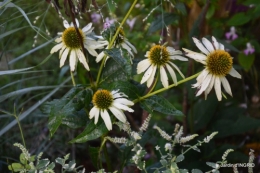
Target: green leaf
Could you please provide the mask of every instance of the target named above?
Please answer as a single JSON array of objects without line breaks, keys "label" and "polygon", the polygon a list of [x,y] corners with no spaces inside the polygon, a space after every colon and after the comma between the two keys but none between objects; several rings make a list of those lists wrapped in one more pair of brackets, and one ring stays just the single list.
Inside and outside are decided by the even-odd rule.
[{"label": "green leaf", "polygon": [[165,159],[161,159],[160,162],[162,165],[166,167],[167,165],[167,161]]},{"label": "green leaf", "polygon": [[182,14],[182,15],[186,16],[187,15],[187,11],[184,3],[182,2],[177,2],[175,6],[176,9],[179,10]]},{"label": "green leaf", "polygon": [[24,154],[22,152],[20,155],[20,161],[22,164],[26,164],[27,161]]},{"label": "green leaf", "polygon": [[164,27],[174,23],[177,23],[178,19],[179,19],[177,15],[172,13],[164,13],[162,17],[161,14],[156,20],[152,22],[148,31],[148,34],[150,34],[156,31],[164,28]]},{"label": "green leaf", "polygon": [[245,24],[250,21],[250,16],[245,14],[244,12],[240,12],[242,13],[238,13],[231,17],[227,22],[228,25],[231,26],[239,26]]},{"label": "green leaf", "polygon": [[203,173],[201,170],[197,169],[192,169],[192,173]]},{"label": "green leaf", "polygon": [[93,147],[89,146],[88,149],[89,155],[93,164],[95,168],[98,168],[98,161],[99,157],[98,159],[99,152],[99,148],[97,147]]},{"label": "green leaf", "polygon": [[10,165],[8,165],[8,169],[12,171],[17,172],[21,171],[25,168],[24,167],[22,164],[18,163],[13,163]]},{"label": "green leaf", "polygon": [[63,166],[65,164],[65,160],[61,158],[59,158],[59,157],[55,159],[55,162],[58,163]]},{"label": "green leaf", "polygon": [[176,163],[180,162],[184,160],[184,155],[180,154],[182,155],[177,156],[176,160],[175,161]]},{"label": "green leaf", "polygon": [[201,129],[205,127],[209,123],[213,116],[217,108],[218,104],[218,102],[216,98],[215,94],[211,94],[206,100],[203,99],[198,102],[196,102],[194,106],[193,115],[192,114],[194,120],[191,122],[189,120],[189,123],[192,123],[196,122],[196,124],[194,126],[194,130],[196,131]]},{"label": "green leaf", "polygon": [[157,95],[154,95],[141,101],[140,104],[142,108],[150,113],[153,113],[154,110],[164,114],[171,115],[179,116],[183,116],[183,113],[175,108],[169,101],[162,97]]},{"label": "green leaf", "polygon": [[107,61],[102,74],[102,79],[100,83],[104,82],[109,83],[117,81],[125,81],[131,78],[132,68],[131,62],[131,58],[127,51],[125,49],[113,48],[114,49],[104,50],[104,52],[110,57]]},{"label": "green leaf", "polygon": [[81,87],[78,86],[73,88],[61,99],[56,99],[52,101],[47,103],[47,107],[45,104],[45,112],[49,113],[49,119],[48,126],[50,131],[50,135],[53,136],[56,131],[61,124],[69,125],[71,127],[78,127],[77,123],[83,123],[84,125],[84,121],[86,121],[85,117],[81,115],[82,116],[75,117],[80,114],[77,111],[81,110],[84,106],[89,104],[91,100],[92,91],[89,89],[85,89]]},{"label": "green leaf", "polygon": [[122,92],[128,96],[130,100],[133,100],[137,98],[144,93],[145,89],[145,87],[134,81],[117,81],[108,85],[106,84],[101,85],[100,87],[104,89],[110,90],[110,91],[119,89],[120,92]]},{"label": "green leaf", "polygon": [[92,119],[93,120],[89,121],[86,127],[82,133],[80,134],[75,138],[68,143],[83,143],[87,141],[96,139],[98,138],[104,134],[108,132],[108,131],[103,121],[104,120],[99,120],[100,122],[96,125],[94,124],[94,120]]},{"label": "green leaf", "polygon": [[188,173],[190,172],[186,169],[179,169],[180,173]]},{"label": "green leaf", "polygon": [[220,166],[216,163],[210,162],[206,162],[207,165],[215,169],[216,168]]},{"label": "green leaf", "polygon": [[42,159],[44,160],[40,160],[39,162],[36,166],[37,169],[39,169],[47,167],[47,166],[50,162],[49,159]]},{"label": "green leaf", "polygon": [[55,167],[55,163],[53,162],[47,166],[48,169],[53,170]]},{"label": "green leaf", "polygon": [[215,11],[215,5],[210,5],[206,15],[206,19],[209,19],[214,15]]},{"label": "green leaf", "polygon": [[253,54],[246,55],[243,53],[239,53],[238,58],[239,64],[242,66],[245,71],[251,70],[250,69],[254,63],[255,57],[255,55]]}]

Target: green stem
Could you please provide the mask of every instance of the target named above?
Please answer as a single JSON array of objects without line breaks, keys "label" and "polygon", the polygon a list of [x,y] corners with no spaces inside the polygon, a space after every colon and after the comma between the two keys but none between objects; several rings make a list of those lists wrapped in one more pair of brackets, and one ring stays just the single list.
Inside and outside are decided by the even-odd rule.
[{"label": "green stem", "polygon": [[[118,33],[119,35],[120,27],[121,29],[123,25],[127,19],[131,12],[135,6],[138,0],[135,0],[130,8],[122,21],[117,29],[115,34],[112,38],[111,43],[110,41],[108,48],[106,49],[111,49],[111,46],[112,48],[114,42],[117,37]],[[106,60],[106,56],[105,56],[102,61],[101,65],[99,69],[97,78],[96,83],[98,85],[100,78],[102,70],[103,70],[104,64]]]},{"label": "green stem", "polygon": [[76,85],[73,72],[71,70],[70,72],[72,81],[74,88]]},{"label": "green stem", "polygon": [[[105,136],[104,138],[105,135],[102,136],[102,141],[101,145],[99,149],[98,155],[100,162],[100,168],[103,168],[102,163],[101,152],[105,144],[107,139],[106,138]],[[104,150],[104,152],[107,163],[109,169],[110,165],[109,166],[108,161],[110,163],[107,159],[105,152]]]},{"label": "green stem", "polygon": [[16,114],[16,109],[14,105],[14,114],[13,115],[17,121],[21,135],[21,136],[23,143],[23,144],[26,149],[26,144],[24,138],[23,132],[22,129],[18,116]]},{"label": "green stem", "polygon": [[149,93],[144,96],[137,99],[133,100],[134,103],[136,103],[142,100],[152,96],[156,94],[160,93],[169,89],[180,84],[184,83],[197,77],[200,73],[200,72],[196,74],[182,80],[177,83],[177,85],[173,84],[168,86],[170,87],[166,88],[162,88],[151,93]]}]

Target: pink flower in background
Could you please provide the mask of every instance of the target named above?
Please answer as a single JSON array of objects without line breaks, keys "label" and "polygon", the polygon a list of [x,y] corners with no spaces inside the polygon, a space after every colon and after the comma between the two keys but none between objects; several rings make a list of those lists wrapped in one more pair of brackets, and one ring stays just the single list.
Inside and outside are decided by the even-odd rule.
[{"label": "pink flower in background", "polygon": [[101,15],[97,13],[96,14],[95,12],[91,14],[91,18],[93,23],[100,23]]},{"label": "pink flower in background", "polygon": [[130,20],[130,19],[125,20],[127,21],[126,22],[129,26],[131,31],[135,23],[136,19],[136,17]]},{"label": "pink flower in background", "polygon": [[243,51],[245,55],[253,54],[255,51],[254,47],[248,42],[246,45],[248,47]]},{"label": "pink flower in background", "polygon": [[108,17],[106,17],[104,25],[104,29],[106,29],[110,27],[110,25],[114,23],[116,21],[113,19],[110,20]]},{"label": "pink flower in background", "polygon": [[227,40],[234,40],[239,37],[238,36],[236,33],[236,30],[234,26],[233,25],[230,29],[230,32],[227,32],[225,35]]}]

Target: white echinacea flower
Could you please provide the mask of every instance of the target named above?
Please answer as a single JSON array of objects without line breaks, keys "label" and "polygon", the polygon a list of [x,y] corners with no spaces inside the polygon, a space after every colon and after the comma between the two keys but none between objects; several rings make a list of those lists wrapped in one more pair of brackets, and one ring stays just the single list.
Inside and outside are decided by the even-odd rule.
[{"label": "white echinacea flower", "polygon": [[94,123],[97,124],[99,118],[99,114],[100,114],[108,130],[112,130],[112,125],[110,117],[108,111],[111,111],[114,116],[120,121],[124,123],[127,121],[125,115],[123,111],[134,112],[134,110],[128,107],[134,105],[134,103],[133,102],[128,100],[126,95],[118,90],[114,90],[110,92],[110,91],[102,89],[95,92],[93,96],[92,103],[93,101],[94,107],[90,110],[89,115],[91,120],[94,116],[95,118]]},{"label": "white echinacea flower", "polygon": [[[83,41],[84,47],[86,48],[91,55],[96,56],[98,55],[95,49],[100,49],[102,48],[107,44],[103,41],[98,41],[94,40],[95,36],[91,37],[90,36],[94,28],[92,26],[92,22],[87,25],[82,29],[78,28],[79,34],[80,32],[80,37],[79,37],[75,27],[74,27],[73,23],[69,24],[65,19],[63,22],[65,29],[66,27],[65,31],[57,34],[61,36],[59,37],[54,41],[58,43],[58,44],[53,47],[50,52],[52,54],[58,51],[59,49],[60,67],[64,66],[65,61],[67,58],[67,56],[69,56],[70,68],[71,71],[74,71],[76,67],[78,60],[82,63],[85,68],[89,71],[89,66],[84,55],[82,51],[81,42],[82,39]],[[77,27],[79,27],[79,23],[77,19],[76,20]]]},{"label": "white echinacea flower", "polygon": [[155,45],[149,50],[151,51],[147,51],[145,57],[147,57],[147,59],[140,61],[137,66],[137,74],[139,74],[145,71],[143,78],[142,76],[141,84],[147,82],[147,87],[149,87],[152,85],[156,71],[158,68],[160,71],[160,77],[163,87],[166,88],[169,86],[168,78],[167,76],[166,69],[168,70],[172,78],[175,85],[177,85],[177,78],[173,68],[177,70],[182,77],[185,78],[184,76],[179,69],[172,61],[175,60],[187,61],[188,59],[182,56],[182,52],[171,47],[167,47],[160,45]]},{"label": "white echinacea flower", "polygon": [[202,38],[202,43],[197,39],[193,37],[193,41],[202,53],[197,53],[184,48],[182,49],[186,52],[186,56],[187,56],[205,65],[205,68],[200,74],[197,78],[197,83],[193,85],[194,88],[198,88],[199,90],[196,95],[197,96],[201,95],[204,91],[205,95],[205,100],[213,87],[214,86],[217,97],[220,102],[222,98],[221,87],[221,83],[228,94],[232,96],[231,88],[228,81],[225,76],[229,74],[234,77],[241,78],[241,75],[233,68],[232,63],[233,65],[233,60],[229,53],[225,51],[223,44],[217,42],[216,38],[212,36],[212,43],[208,40],[206,38]]},{"label": "white echinacea flower", "polygon": [[[135,47],[131,44],[125,36],[125,34],[122,28],[120,28],[119,32],[113,44],[113,47],[119,48],[123,48],[127,50],[127,52],[131,55],[132,59],[134,56],[133,52],[136,53],[137,53],[137,51]],[[103,51],[97,56],[96,61],[97,63],[101,61],[105,56],[105,54]],[[107,60],[109,57],[106,58],[106,59]],[[108,41],[107,44],[109,44]],[[107,29],[109,29],[108,27]],[[107,46],[106,48],[108,48]]]}]

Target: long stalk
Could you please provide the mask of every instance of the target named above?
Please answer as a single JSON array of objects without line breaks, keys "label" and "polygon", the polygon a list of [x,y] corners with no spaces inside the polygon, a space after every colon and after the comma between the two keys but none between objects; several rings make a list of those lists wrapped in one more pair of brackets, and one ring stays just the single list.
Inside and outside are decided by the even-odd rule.
[{"label": "long stalk", "polygon": [[[135,0],[128,11],[124,18],[117,29],[115,34],[112,38],[111,43],[110,41],[109,45],[107,49],[111,49],[111,46],[112,48],[114,42],[117,37],[117,34],[118,36],[120,30],[125,22],[129,16],[131,12],[135,6],[138,0]],[[96,82],[97,86],[100,80],[100,77],[104,66],[105,60],[106,62],[106,56],[105,56],[102,61],[101,65],[98,72],[98,73]]]},{"label": "long stalk", "polygon": [[133,100],[134,103],[136,103],[147,98],[159,93],[160,93],[169,89],[180,84],[184,83],[197,77],[200,73],[200,72],[196,74],[182,80],[177,83],[177,85],[173,84],[168,86],[170,87],[166,88],[162,88],[153,92],[149,93],[144,96],[137,99]]}]

